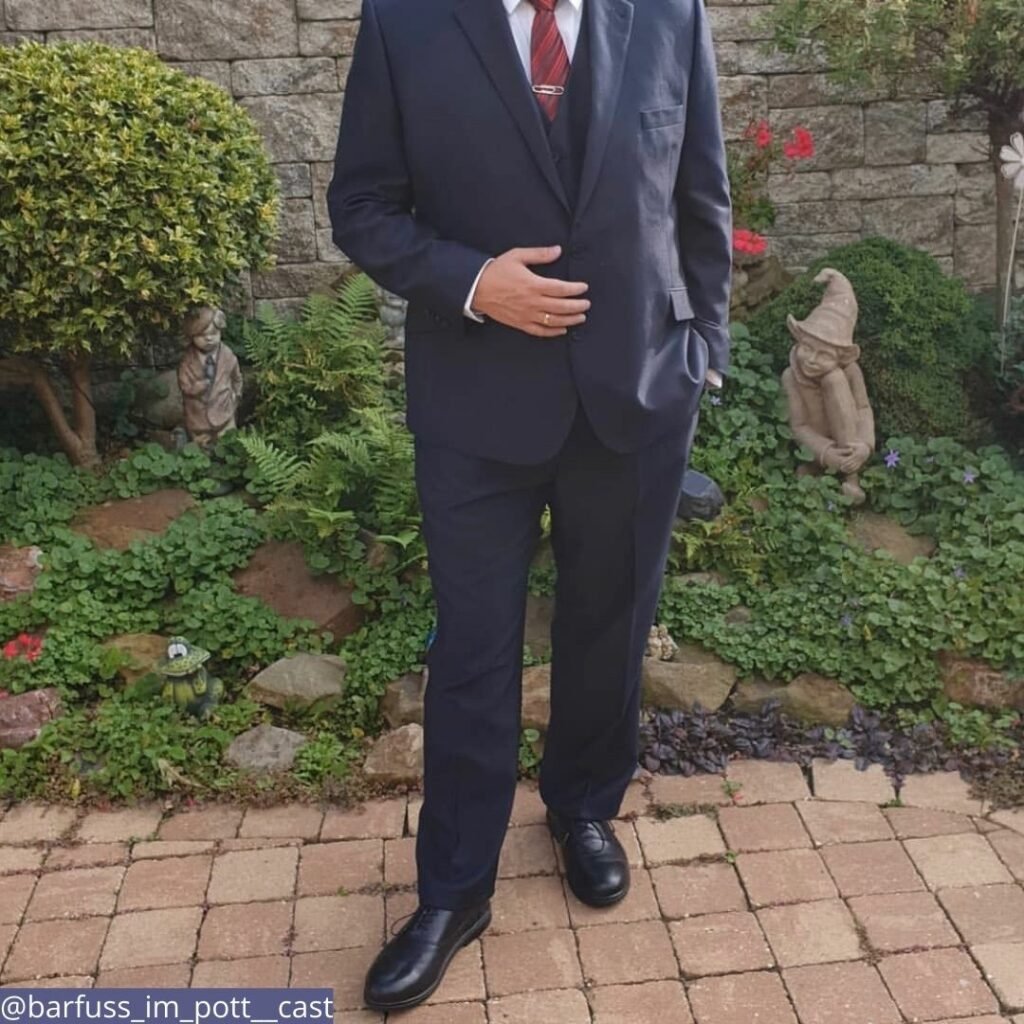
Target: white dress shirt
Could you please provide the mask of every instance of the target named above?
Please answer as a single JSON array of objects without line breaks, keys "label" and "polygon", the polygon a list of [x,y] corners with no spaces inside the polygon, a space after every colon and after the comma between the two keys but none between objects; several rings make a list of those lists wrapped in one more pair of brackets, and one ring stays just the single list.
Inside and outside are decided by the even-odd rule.
[{"label": "white dress shirt", "polygon": [[[515,44],[528,81],[532,79],[531,58],[531,40],[533,24],[536,10],[531,0],[503,0]],[[558,0],[554,15],[571,63],[574,56],[582,22],[583,10],[583,0]],[[472,305],[482,275],[493,260],[488,260],[481,269],[470,290],[464,309],[465,316],[477,322],[483,322],[483,318],[473,311]],[[721,386],[722,380],[718,372],[708,369],[707,383],[716,388]]]}]

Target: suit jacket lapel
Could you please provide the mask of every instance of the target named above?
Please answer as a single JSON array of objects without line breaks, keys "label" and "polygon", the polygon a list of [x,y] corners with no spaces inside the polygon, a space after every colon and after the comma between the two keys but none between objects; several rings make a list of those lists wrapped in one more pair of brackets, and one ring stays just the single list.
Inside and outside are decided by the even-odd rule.
[{"label": "suit jacket lapel", "polygon": [[538,106],[526,80],[511,33],[505,8],[498,0],[459,0],[454,14],[476,50],[484,67],[516,122],[525,141],[549,184],[567,209],[569,204],[553,160]]},{"label": "suit jacket lapel", "polygon": [[592,107],[585,155],[582,167],[576,214],[581,215],[594,189],[606,149],[618,102],[631,34],[634,5],[630,0],[584,0],[584,16],[589,19],[590,43],[590,55],[592,68]]}]

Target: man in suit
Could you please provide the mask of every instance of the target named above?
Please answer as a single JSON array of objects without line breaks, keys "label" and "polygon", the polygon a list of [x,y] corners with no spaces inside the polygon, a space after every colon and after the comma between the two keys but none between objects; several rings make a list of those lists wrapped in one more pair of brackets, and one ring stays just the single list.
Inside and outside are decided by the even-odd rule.
[{"label": "man in suit", "polygon": [[731,233],[729,198],[712,45],[701,0],[366,0],[348,84],[329,202],[336,244],[383,286],[409,300],[406,339],[408,422],[416,441],[416,474],[438,614],[425,707],[425,786],[417,844],[420,908],[378,957],[367,977],[365,1002],[380,1011],[413,1006],[434,992],[455,952],[484,931],[516,782],[525,597],[543,509],[550,506],[557,579],[553,630],[551,720],[540,774],[551,832],[564,850],[569,886],[579,900],[597,907],[618,902],[629,889],[628,863],[611,825],[637,764],[641,671],[703,387],[727,370]]}]

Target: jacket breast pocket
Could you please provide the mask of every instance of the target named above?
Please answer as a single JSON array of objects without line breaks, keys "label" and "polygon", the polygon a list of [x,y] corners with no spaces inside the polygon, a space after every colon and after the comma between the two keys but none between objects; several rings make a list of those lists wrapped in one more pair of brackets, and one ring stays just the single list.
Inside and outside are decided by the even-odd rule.
[{"label": "jacket breast pocket", "polygon": [[686,106],[684,104],[642,111],[640,117],[642,130],[650,130],[664,128],[676,125],[681,125],[685,122]]}]

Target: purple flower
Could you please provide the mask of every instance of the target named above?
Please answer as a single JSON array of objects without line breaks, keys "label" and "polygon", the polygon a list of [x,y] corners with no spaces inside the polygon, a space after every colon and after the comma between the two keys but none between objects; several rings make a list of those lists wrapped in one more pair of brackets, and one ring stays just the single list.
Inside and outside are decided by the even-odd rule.
[{"label": "purple flower", "polygon": [[886,467],[891,470],[900,464],[900,452],[894,449],[890,449],[885,456],[884,460]]},{"label": "purple flower", "polygon": [[844,628],[848,628],[852,626],[854,622],[853,616],[849,613],[845,613],[840,619],[840,625]]},{"label": "purple flower", "polygon": [[963,580],[967,577],[967,573],[963,566],[956,566],[953,573],[955,578],[959,580]]},{"label": "purple flower", "polygon": [[709,399],[710,403],[714,406],[718,406],[722,404],[722,400],[720,396],[716,394],[712,394]]},{"label": "purple flower", "polygon": [[977,478],[977,472],[972,469],[966,469],[963,474],[962,480],[965,485],[973,484]]}]

